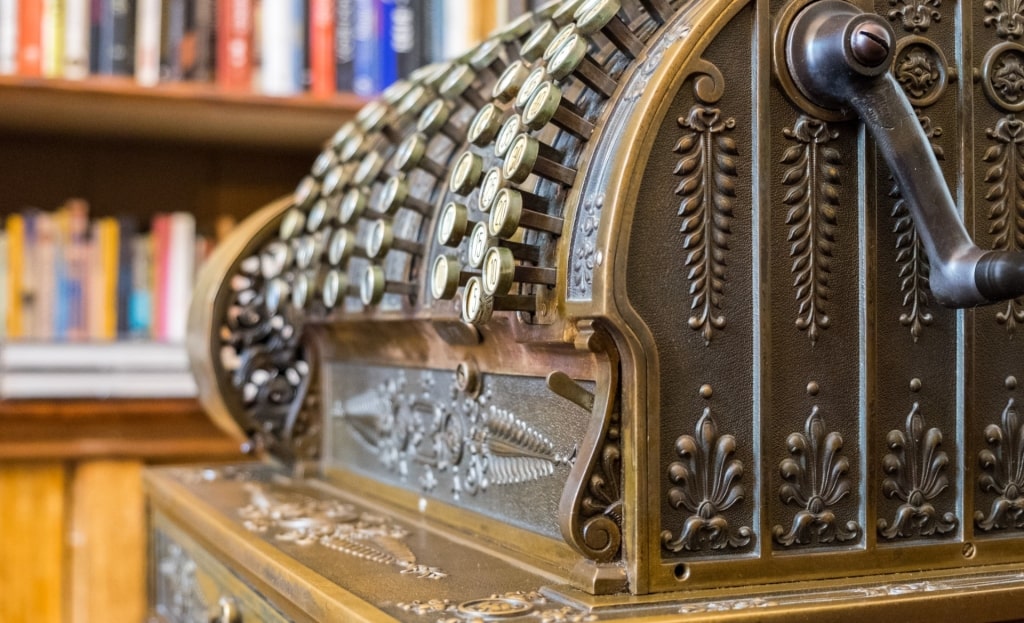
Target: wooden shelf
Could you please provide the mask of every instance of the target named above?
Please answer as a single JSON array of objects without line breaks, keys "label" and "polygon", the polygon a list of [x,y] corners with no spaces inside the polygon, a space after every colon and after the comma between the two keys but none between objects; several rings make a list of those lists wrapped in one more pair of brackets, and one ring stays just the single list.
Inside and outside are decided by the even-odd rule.
[{"label": "wooden shelf", "polygon": [[328,98],[305,96],[281,98],[219,90],[210,83],[171,83],[143,88],[127,78],[91,77],[82,81],[39,79],[3,76],[0,80],[0,133],[71,135],[105,139],[151,140],[309,151],[316,149],[362,106],[365,100],[352,94],[341,94]]},{"label": "wooden shelf", "polygon": [[128,458],[148,461],[213,460],[242,459],[240,444],[215,427],[195,400],[185,399],[162,400],[133,400],[62,400],[0,401],[0,461],[49,460],[72,460],[92,458]]}]

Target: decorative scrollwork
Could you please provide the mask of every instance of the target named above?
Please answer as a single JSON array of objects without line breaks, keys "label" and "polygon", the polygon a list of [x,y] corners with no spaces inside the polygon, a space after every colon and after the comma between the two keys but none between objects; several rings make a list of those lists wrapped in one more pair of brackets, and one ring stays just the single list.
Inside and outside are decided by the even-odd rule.
[{"label": "decorative scrollwork", "polygon": [[357,558],[382,565],[396,567],[400,574],[422,579],[440,580],[447,577],[447,573],[438,568],[419,564],[414,553],[404,542],[409,532],[378,514],[358,511],[351,505],[331,500],[322,500],[298,493],[277,491],[256,483],[251,483],[246,486],[250,494],[250,503],[238,511],[246,529],[259,534],[265,534],[278,541],[303,546],[318,545]]},{"label": "decorative scrollwork", "polygon": [[[989,218],[991,222],[990,233],[994,236],[993,249],[1019,251],[1024,250],[1024,177],[1024,123],[1011,114],[999,119],[994,127],[986,130],[987,136],[994,141],[983,156],[984,161],[991,164],[985,175],[985,182],[991,185],[984,198],[991,203]],[[1005,326],[1008,333],[1013,336],[1017,325],[1024,323],[1024,298],[1007,300],[1005,309],[996,313],[996,321]]]},{"label": "decorative scrollwork", "polygon": [[1024,422],[1019,415],[1014,401],[1011,397],[1002,413],[1000,425],[992,424],[986,427],[984,434],[986,441],[990,447],[979,451],[979,464],[984,473],[979,476],[979,485],[982,490],[997,495],[987,517],[984,512],[979,510],[974,513],[975,526],[984,531],[1010,528],[1019,529],[1024,528]]},{"label": "decorative scrollwork", "polygon": [[446,404],[424,398],[433,382],[432,372],[424,372],[418,387],[408,382],[403,372],[368,393],[350,398],[338,415],[364,444],[370,448],[384,466],[406,477],[414,469],[418,469],[418,483],[424,491],[432,491],[438,486],[438,473],[450,473],[452,477],[452,493],[457,500],[463,492],[473,495],[484,492],[492,485],[513,485],[538,480],[552,475],[557,466],[571,465],[575,457],[575,450],[563,454],[556,452],[553,442],[544,434],[522,420],[512,411],[488,404],[491,392],[485,391],[475,398],[463,395],[453,381],[451,400]]},{"label": "decorative scrollwork", "polygon": [[812,344],[816,344],[820,331],[827,329],[831,322],[826,310],[829,293],[829,282],[839,202],[840,166],[842,162],[839,151],[826,145],[838,137],[838,132],[829,128],[825,122],[801,115],[792,129],[784,129],[784,135],[799,144],[790,147],[784,152],[781,162],[788,166],[783,173],[782,183],[789,188],[782,201],[790,207],[786,219],[789,229],[790,254],[793,259],[792,271],[796,276],[794,283],[798,308],[796,326],[800,331],[806,331]]},{"label": "decorative scrollwork", "polygon": [[856,521],[839,522],[832,508],[850,493],[852,486],[847,476],[850,467],[848,459],[840,454],[844,441],[838,432],[826,432],[824,421],[816,405],[805,423],[805,433],[792,433],[787,440],[788,449],[793,458],[785,458],[780,465],[780,473],[785,483],[780,487],[779,494],[784,504],[801,507],[794,517],[788,533],[780,524],[771,530],[776,541],[785,546],[811,543],[816,536],[818,543],[844,542],[857,538],[861,529]]},{"label": "decorative scrollwork", "polygon": [[580,212],[577,218],[577,229],[573,244],[573,258],[570,283],[570,298],[579,299],[589,298],[592,292],[594,268],[602,262],[601,251],[597,249],[597,234],[602,210],[605,198],[603,194],[588,197],[581,203]]},{"label": "decorative scrollwork", "polygon": [[719,435],[716,424],[709,408],[705,408],[695,427],[695,436],[683,435],[676,440],[676,451],[681,460],[669,464],[668,477],[673,486],[668,490],[668,501],[673,508],[686,510],[694,514],[686,518],[677,538],[668,530],[662,531],[662,544],[674,553],[684,550],[696,551],[708,546],[712,549],[739,548],[749,544],[753,534],[751,528],[744,526],[733,531],[723,514],[743,499],[743,486],[740,481],[743,474],[743,463],[733,457],[737,442],[732,434]]},{"label": "decorative scrollwork", "polygon": [[908,32],[918,33],[927,31],[933,22],[941,21],[941,14],[938,9],[941,5],[941,0],[889,0],[889,4],[894,7],[887,15],[890,20],[901,22],[902,27]]},{"label": "decorative scrollwork", "polygon": [[197,564],[187,551],[163,532],[157,530],[154,534],[156,565],[154,588],[157,608],[162,616],[173,623],[186,623],[208,619],[209,608],[196,576]]},{"label": "decorative scrollwork", "polygon": [[1024,2],[1020,0],[984,0],[984,9],[989,15],[984,18],[985,27],[994,27],[998,36],[1005,39],[1018,39],[1024,32]]},{"label": "decorative scrollwork", "polygon": [[597,616],[571,606],[560,606],[551,602],[538,591],[512,591],[483,598],[473,599],[456,604],[446,599],[432,599],[424,601],[399,602],[395,605],[402,611],[421,616],[443,616],[433,619],[439,623],[464,623],[510,619],[521,620],[526,617],[539,623],[586,623],[598,620]]},{"label": "decorative scrollwork", "polygon": [[924,536],[948,533],[957,527],[958,519],[953,512],[941,513],[930,503],[949,487],[946,472],[949,462],[947,454],[941,450],[942,435],[938,428],[925,429],[925,421],[916,402],[906,420],[905,431],[891,430],[887,436],[887,445],[890,451],[883,459],[883,471],[889,476],[883,481],[882,492],[887,498],[902,500],[891,526],[886,519],[878,519],[878,532],[883,538],[890,539],[917,535]]},{"label": "decorative scrollwork", "polygon": [[[917,342],[926,327],[933,323],[935,317],[928,310],[930,295],[930,265],[912,218],[904,200],[899,185],[894,182],[888,195],[896,200],[891,211],[895,222],[893,230],[896,235],[896,259],[903,307],[907,309],[899,317],[900,325],[909,328],[913,341]],[[944,159],[944,150],[934,140],[943,134],[941,128],[933,126],[930,117],[921,115],[917,110],[918,119],[938,160]]]},{"label": "decorative scrollwork", "polygon": [[675,174],[682,177],[675,191],[682,199],[678,213],[683,219],[681,230],[685,235],[683,246],[687,253],[685,260],[692,299],[691,308],[696,313],[687,321],[691,329],[700,331],[706,344],[710,344],[714,329],[723,330],[727,321],[721,312],[726,280],[726,255],[731,227],[737,173],[736,158],[739,154],[736,142],[723,134],[735,126],[734,117],[722,118],[720,109],[697,104],[684,116],[678,119],[679,126],[692,130],[680,138],[673,151],[681,156],[675,168]]}]

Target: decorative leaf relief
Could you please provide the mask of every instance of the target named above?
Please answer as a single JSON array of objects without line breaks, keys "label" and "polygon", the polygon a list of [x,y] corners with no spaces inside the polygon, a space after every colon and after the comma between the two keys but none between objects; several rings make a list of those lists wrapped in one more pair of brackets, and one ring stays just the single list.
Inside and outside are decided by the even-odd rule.
[{"label": "decorative leaf relief", "polygon": [[[984,198],[991,203],[989,214],[990,226],[989,233],[993,235],[993,250],[1018,251],[1024,250],[1024,123],[1011,114],[997,120],[995,127],[986,130],[986,135],[994,141],[983,156],[983,160],[991,165],[986,172],[984,181],[991,185]],[[1004,310],[996,313],[997,322],[1005,326],[1008,334],[1013,335],[1018,325],[1024,323],[1024,296],[1006,302]]]},{"label": "decorative leaf relief", "polygon": [[906,420],[905,431],[891,430],[887,436],[887,445],[890,451],[883,459],[883,471],[889,476],[883,481],[882,492],[886,497],[902,501],[891,525],[884,519],[878,519],[878,532],[882,537],[890,540],[898,537],[925,536],[948,533],[957,527],[958,519],[953,512],[941,513],[930,503],[949,487],[946,473],[949,462],[947,454],[941,450],[942,435],[938,428],[925,429],[925,421],[916,402]]},{"label": "decorative leaf relief", "polygon": [[998,36],[1005,39],[1018,39],[1024,32],[1024,0],[984,0],[984,9],[989,15],[984,18],[985,27],[994,27]]},{"label": "decorative leaf relief", "polygon": [[784,546],[811,544],[816,538],[818,543],[844,542],[857,538],[862,530],[857,522],[851,520],[841,525],[832,508],[851,492],[852,486],[847,474],[850,468],[848,459],[840,454],[844,441],[838,432],[826,432],[825,424],[816,405],[805,423],[805,433],[792,433],[786,441],[791,456],[780,463],[780,473],[785,483],[780,487],[779,494],[783,503],[801,508],[794,517],[788,533],[781,524],[774,526],[772,532],[776,541]]},{"label": "decorative leaf relief", "polygon": [[[895,222],[893,230],[896,235],[896,260],[898,267],[898,275],[903,307],[907,309],[899,317],[900,325],[909,328],[914,342],[918,341],[925,327],[930,326],[934,320],[933,314],[927,310],[930,298],[930,264],[898,184],[890,176],[893,186],[888,195],[896,200],[891,211]],[[935,139],[942,135],[942,129],[933,126],[930,118],[915,111],[926,135],[930,139]],[[944,160],[944,150],[934,141],[929,141],[933,151],[939,160]]]},{"label": "decorative leaf relief", "polygon": [[932,22],[937,22],[941,20],[941,14],[938,9],[941,4],[941,0],[889,0],[889,4],[895,8],[887,12],[890,20],[901,22],[902,27],[908,32],[918,33],[927,31]]},{"label": "decorative leaf relief", "polygon": [[1011,398],[1002,412],[1000,425],[990,424],[984,431],[985,440],[990,447],[979,451],[979,463],[983,473],[979,477],[979,486],[983,491],[997,495],[987,516],[980,510],[974,512],[975,525],[983,531],[1024,528],[1024,422],[1016,408],[1015,401]]},{"label": "decorative leaf relief", "polygon": [[700,332],[706,344],[710,344],[714,330],[723,330],[727,322],[722,312],[726,278],[726,262],[736,188],[738,148],[735,141],[723,133],[735,127],[735,118],[722,119],[721,110],[697,104],[692,107],[687,115],[678,119],[679,126],[692,130],[679,139],[674,150],[681,157],[675,168],[675,175],[682,177],[675,191],[682,199],[678,213],[684,219],[680,229],[685,235],[683,245],[686,255],[684,263],[688,270],[687,277],[690,284],[691,310],[695,313],[687,320],[690,328]]},{"label": "decorative leaf relief", "polygon": [[831,322],[826,310],[829,293],[829,281],[837,221],[841,157],[838,151],[826,145],[838,137],[838,132],[830,129],[825,122],[801,115],[792,129],[784,129],[784,136],[798,143],[785,150],[781,162],[788,167],[783,171],[782,184],[789,187],[782,201],[789,207],[786,219],[789,229],[790,254],[793,260],[794,285],[797,303],[796,328],[807,333],[812,345],[816,344],[821,330],[827,329]]},{"label": "decorative leaf relief", "polygon": [[743,464],[733,457],[736,449],[736,440],[731,434],[720,435],[709,408],[705,408],[695,427],[695,436],[683,435],[676,440],[676,451],[681,460],[669,464],[668,477],[673,486],[668,490],[668,500],[673,509],[684,509],[692,514],[684,520],[680,533],[675,538],[670,530],[662,531],[662,544],[674,553],[682,550],[695,551],[709,547],[714,550],[743,547],[750,543],[753,533],[749,527],[744,526],[734,531],[723,514],[743,499],[743,487],[740,481],[743,474]]}]

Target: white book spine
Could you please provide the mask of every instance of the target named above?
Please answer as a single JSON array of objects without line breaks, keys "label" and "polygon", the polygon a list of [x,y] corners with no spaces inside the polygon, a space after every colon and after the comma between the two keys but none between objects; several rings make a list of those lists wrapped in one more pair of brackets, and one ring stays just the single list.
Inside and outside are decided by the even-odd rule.
[{"label": "white book spine", "polygon": [[82,0],[68,0],[65,7],[64,50],[64,62],[63,69],[64,77],[70,79],[83,79],[89,75],[89,38],[90,18],[89,9],[90,3]]},{"label": "white book spine", "polygon": [[267,95],[284,96],[296,94],[301,90],[301,75],[296,75],[295,55],[297,51],[301,55],[302,48],[303,24],[295,24],[294,0],[262,0],[261,35],[261,84],[262,92]]},{"label": "white book spine", "polygon": [[159,80],[161,43],[160,39],[161,27],[161,0],[138,0],[136,18],[135,78],[138,84],[145,86],[155,86]]},{"label": "white book spine", "polygon": [[194,216],[189,213],[177,212],[171,215],[169,243],[170,249],[167,270],[167,281],[166,340],[172,343],[183,343],[186,337],[188,309],[192,295],[192,287],[195,276],[195,249],[196,227]]},{"label": "white book spine", "polygon": [[41,37],[42,47],[42,67],[43,75],[47,77],[59,77],[62,72],[61,68],[63,60],[62,45],[64,41],[59,41],[63,24],[59,23],[62,19],[63,0],[43,0],[42,27]]},{"label": "white book spine", "polygon": [[14,74],[17,70],[18,35],[18,0],[0,0],[0,74]]},{"label": "white book spine", "polygon": [[473,25],[475,12],[472,3],[467,3],[463,0],[444,0],[443,9],[444,17],[443,26],[445,33],[442,50],[445,59],[452,59],[458,57],[473,46],[475,37]]}]

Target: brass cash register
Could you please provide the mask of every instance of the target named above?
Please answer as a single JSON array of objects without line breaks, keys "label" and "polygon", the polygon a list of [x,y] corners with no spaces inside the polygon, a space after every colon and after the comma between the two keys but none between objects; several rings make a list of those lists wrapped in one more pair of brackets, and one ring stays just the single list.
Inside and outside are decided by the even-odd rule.
[{"label": "brass cash register", "polygon": [[451,64],[425,67],[366,107],[331,139],[293,195],[262,209],[241,225],[199,280],[191,318],[190,350],[204,402],[214,420],[271,460],[238,466],[151,471],[153,614],[167,621],[220,620],[588,621],[597,620],[1009,620],[1024,616],[1024,416],[1017,410],[1024,383],[1024,7],[1011,0],[566,0],[525,16]]}]

